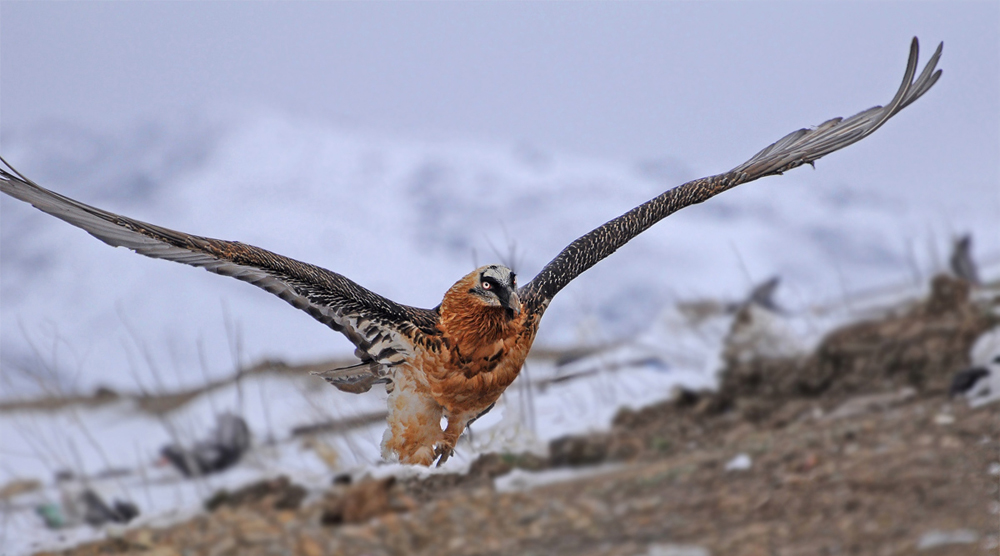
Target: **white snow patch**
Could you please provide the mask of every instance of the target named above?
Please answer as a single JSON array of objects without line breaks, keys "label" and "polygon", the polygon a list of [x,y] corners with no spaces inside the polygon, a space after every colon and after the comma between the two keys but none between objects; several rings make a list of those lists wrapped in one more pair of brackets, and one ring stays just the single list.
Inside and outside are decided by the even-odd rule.
[{"label": "white snow patch", "polygon": [[976,543],[979,539],[979,533],[968,529],[958,529],[950,531],[931,530],[921,536],[917,546],[918,550],[928,550],[943,546],[958,544],[971,544]]},{"label": "white snow patch", "polygon": [[589,478],[617,471],[623,469],[626,465],[614,463],[588,467],[547,469],[542,471],[531,471],[520,469],[515,469],[508,473],[494,479],[494,487],[499,492],[510,492],[530,490],[545,485]]},{"label": "white snow patch", "polygon": [[724,467],[726,471],[742,471],[749,470],[752,466],[752,459],[747,453],[740,453],[731,459]]}]

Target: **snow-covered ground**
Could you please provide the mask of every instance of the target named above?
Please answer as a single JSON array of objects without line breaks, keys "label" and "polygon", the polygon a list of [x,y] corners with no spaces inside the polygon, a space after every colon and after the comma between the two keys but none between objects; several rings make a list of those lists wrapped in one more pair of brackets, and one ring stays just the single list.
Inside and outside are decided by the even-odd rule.
[{"label": "snow-covered ground", "polygon": [[[157,417],[139,409],[134,401],[125,399],[93,408],[78,405],[58,410],[25,410],[0,413],[4,441],[0,485],[31,478],[43,484],[40,489],[10,498],[0,506],[0,546],[9,555],[68,545],[110,534],[122,526],[95,528],[83,525],[56,530],[46,529],[34,509],[45,503],[61,504],[84,488],[91,488],[106,500],[129,500],[143,512],[134,524],[167,524],[196,514],[204,501],[220,488],[232,489],[263,478],[287,475],[317,496],[336,474],[405,476],[462,471],[481,453],[530,451],[544,455],[549,441],[564,435],[604,430],[621,407],[638,408],[670,397],[676,388],[714,388],[722,350],[738,348],[750,352],[788,355],[808,352],[827,330],[861,315],[873,315],[916,299],[923,291],[902,286],[891,296],[855,297],[853,306],[818,307],[796,312],[775,312],[753,305],[750,326],[734,326],[738,300],[695,302],[664,307],[633,339],[603,346],[561,362],[550,357],[529,359],[522,376],[508,390],[495,409],[477,421],[460,442],[456,454],[439,470],[383,463],[378,455],[384,424],[380,421],[339,432],[293,434],[294,428],[384,412],[385,395],[380,386],[367,395],[351,395],[328,387],[322,379],[305,374],[250,374],[237,383],[210,390],[177,409]],[[171,467],[155,463],[161,447],[176,441],[187,445],[206,436],[222,413],[237,413],[246,419],[254,437],[253,447],[238,465],[220,474],[187,480]],[[509,477],[497,486],[501,489],[526,488],[534,481],[564,480],[575,473],[563,471],[551,475]],[[77,479],[59,484],[51,478],[68,469]],[[996,276],[1000,268],[991,267],[986,274]]]},{"label": "snow-covered ground", "polygon": [[[131,500],[143,512],[137,523],[166,523],[192,515],[216,489],[237,487],[257,479],[285,474],[317,493],[335,473],[409,474],[460,471],[481,453],[496,451],[545,453],[548,441],[561,436],[605,429],[620,407],[640,407],[669,397],[677,386],[698,389],[713,387],[721,349],[732,327],[733,312],[723,304],[708,304],[697,309],[666,307],[635,340],[609,346],[561,365],[550,359],[533,359],[494,410],[475,423],[472,435],[464,436],[455,456],[441,469],[424,470],[380,462],[379,445],[385,423],[379,422],[345,432],[298,436],[291,434],[295,427],[384,411],[385,395],[381,388],[361,397],[339,392],[317,377],[264,374],[248,375],[239,383],[212,390],[180,408],[157,418],[143,411],[130,399],[91,408],[75,406],[56,411],[26,410],[0,414],[4,440],[0,485],[27,478],[41,481],[42,489],[12,498],[1,508],[0,545],[11,555],[103,536],[105,530],[81,525],[56,531],[47,530],[33,510],[43,503],[59,503],[88,486],[107,500]],[[206,436],[220,413],[235,412],[245,417],[254,436],[254,447],[236,467],[221,474],[186,480],[168,466],[155,465],[161,446],[174,442],[188,443]],[[789,318],[768,313],[763,326],[805,349],[814,334],[796,334],[786,327],[817,330],[829,326],[831,319]],[[58,484],[51,478],[64,469],[77,474],[77,480]]]},{"label": "snow-covered ground", "polygon": [[[98,537],[105,532],[84,525],[57,531],[46,530],[33,508],[47,502],[63,503],[63,496],[88,486],[107,499],[133,500],[143,512],[139,522],[163,523],[191,515],[216,489],[237,487],[261,477],[288,475],[296,482],[318,491],[336,473],[403,473],[426,472],[380,463],[379,449],[384,421],[342,433],[320,434],[308,439],[290,433],[294,427],[383,411],[386,398],[381,388],[360,397],[329,388],[322,379],[306,375],[295,377],[264,374],[247,376],[240,384],[218,389],[163,417],[152,417],[127,400],[93,408],[74,407],[58,411],[23,411],[0,414],[4,440],[0,485],[16,479],[40,479],[45,488],[15,498],[1,509],[0,544],[10,554]],[[620,406],[639,407],[668,397],[675,386],[712,387],[712,374],[699,368],[674,368],[670,360],[648,360],[619,367],[559,368],[551,361],[532,360],[525,371],[530,380],[518,380],[495,408],[474,425],[472,437],[464,437],[455,456],[440,471],[460,471],[482,452],[531,450],[543,454],[548,441],[561,435],[604,429]],[[170,467],[154,465],[161,447],[176,440],[187,441],[205,437],[220,413],[237,412],[245,417],[254,435],[254,448],[233,470],[203,478],[186,481]],[[704,356],[711,353],[710,344],[719,344],[727,315],[719,315],[714,325],[695,331]],[[82,478],[59,486],[51,478],[60,470],[72,470]],[[603,363],[600,354],[577,361],[574,365]],[[583,373],[581,378],[553,382],[549,379]],[[684,360],[691,364],[698,353],[690,352]],[[697,364],[711,367],[711,358],[705,358]]]}]

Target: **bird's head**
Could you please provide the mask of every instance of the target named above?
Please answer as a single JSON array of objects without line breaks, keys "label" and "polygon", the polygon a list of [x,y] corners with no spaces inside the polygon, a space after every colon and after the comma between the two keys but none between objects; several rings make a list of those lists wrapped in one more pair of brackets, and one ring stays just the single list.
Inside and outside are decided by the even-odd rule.
[{"label": "bird's head", "polygon": [[503,308],[508,318],[513,318],[521,312],[521,303],[517,294],[516,275],[511,269],[501,265],[490,265],[481,267],[469,275],[472,283],[467,292],[486,306]]},{"label": "bird's head", "polygon": [[446,299],[453,296],[462,300],[464,306],[475,306],[502,309],[508,320],[514,318],[520,314],[522,306],[517,293],[516,276],[514,272],[502,265],[487,265],[477,269],[460,280],[452,287]]}]

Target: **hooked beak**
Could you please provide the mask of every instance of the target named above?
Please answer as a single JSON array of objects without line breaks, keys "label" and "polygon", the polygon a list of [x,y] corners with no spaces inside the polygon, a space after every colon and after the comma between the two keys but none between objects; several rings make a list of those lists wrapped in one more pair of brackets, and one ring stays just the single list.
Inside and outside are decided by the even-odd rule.
[{"label": "hooked beak", "polygon": [[502,304],[508,312],[508,316],[511,318],[518,316],[521,310],[521,303],[516,291],[517,290],[511,290],[509,294],[500,298]]}]

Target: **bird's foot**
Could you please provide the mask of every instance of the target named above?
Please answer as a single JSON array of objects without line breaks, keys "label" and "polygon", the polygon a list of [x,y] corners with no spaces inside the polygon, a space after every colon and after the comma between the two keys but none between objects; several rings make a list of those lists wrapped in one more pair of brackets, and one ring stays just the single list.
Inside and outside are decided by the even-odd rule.
[{"label": "bird's foot", "polygon": [[450,446],[445,444],[439,444],[435,446],[434,454],[437,461],[438,459],[436,466],[439,467],[445,463],[454,453],[454,446]]}]

